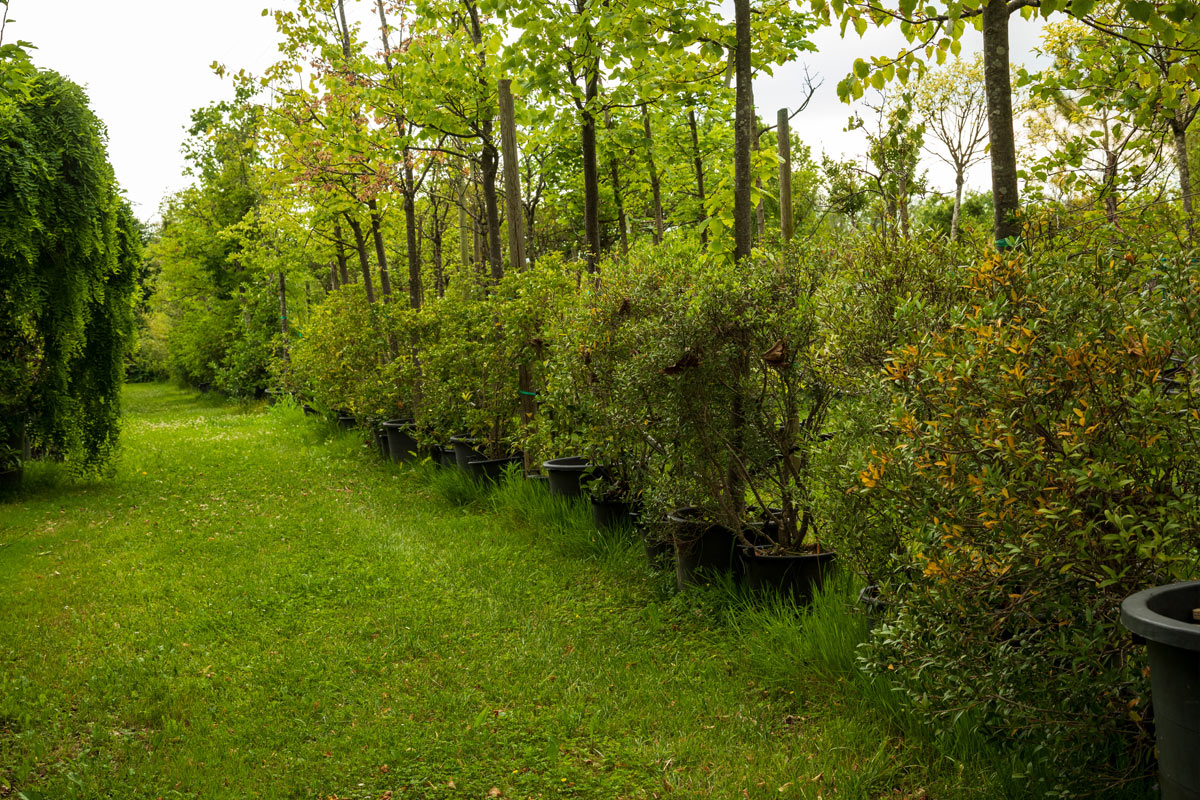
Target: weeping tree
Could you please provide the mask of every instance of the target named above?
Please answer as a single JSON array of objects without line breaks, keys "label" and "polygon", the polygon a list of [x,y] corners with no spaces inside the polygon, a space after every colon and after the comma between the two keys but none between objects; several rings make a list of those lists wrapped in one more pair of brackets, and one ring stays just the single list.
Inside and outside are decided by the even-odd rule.
[{"label": "weeping tree", "polygon": [[140,228],[118,190],[106,152],[104,126],[90,109],[83,89],[53,72],[35,69],[22,47],[10,44],[0,48],[0,212],[0,386],[0,472],[8,483],[19,479],[24,458],[32,449],[68,461],[76,471],[94,471],[110,461],[117,439],[124,356],[133,331],[132,297],[142,250]]}]

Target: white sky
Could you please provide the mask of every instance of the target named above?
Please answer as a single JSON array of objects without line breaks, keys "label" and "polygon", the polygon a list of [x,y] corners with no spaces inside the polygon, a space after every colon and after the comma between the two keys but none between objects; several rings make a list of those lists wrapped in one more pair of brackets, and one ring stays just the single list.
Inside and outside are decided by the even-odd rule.
[{"label": "white sky", "polygon": [[[287,6],[279,0],[208,0],[202,3],[155,0],[10,0],[10,21],[4,41],[27,40],[37,47],[33,58],[40,67],[54,69],[87,88],[93,108],[108,127],[110,160],[139,217],[155,218],[161,198],[188,185],[180,149],[192,109],[232,95],[229,83],[216,77],[208,66],[217,60],[233,70],[260,71],[275,59],[277,39],[272,19],[261,16],[262,8]],[[756,100],[763,117],[772,121],[778,108],[796,105],[804,64],[825,82],[807,111],[792,122],[795,131],[818,155],[857,156],[864,150],[863,133],[843,131],[852,110],[837,99],[836,86],[859,56],[896,54],[901,40],[895,28],[841,41],[835,28],[818,32],[815,41],[820,50],[755,82]],[[1014,19],[1011,48],[1019,61],[1037,41],[1036,27]],[[946,190],[952,186],[952,175],[935,160],[925,158],[933,188]],[[985,164],[969,177],[967,185],[982,188],[988,184]],[[978,35],[968,30],[963,53],[978,50]],[[350,0],[353,6],[366,0]]]}]

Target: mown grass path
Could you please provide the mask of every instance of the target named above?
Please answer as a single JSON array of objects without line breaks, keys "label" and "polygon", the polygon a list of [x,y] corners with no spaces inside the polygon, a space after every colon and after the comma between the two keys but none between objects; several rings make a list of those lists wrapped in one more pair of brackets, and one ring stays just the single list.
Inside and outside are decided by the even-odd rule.
[{"label": "mown grass path", "polygon": [[293,411],[221,404],[160,385],[127,389],[123,457],[113,479],[78,484],[47,468],[34,468],[26,495],[0,509],[0,797],[526,798],[646,798],[987,797],[975,778],[900,740],[840,690],[837,678],[810,675],[789,653],[797,630],[763,623],[759,634],[726,622],[704,592],[675,597],[633,546],[603,549],[520,518],[510,505],[482,501],[464,509],[449,504],[418,471],[384,465],[352,435],[337,435]]}]

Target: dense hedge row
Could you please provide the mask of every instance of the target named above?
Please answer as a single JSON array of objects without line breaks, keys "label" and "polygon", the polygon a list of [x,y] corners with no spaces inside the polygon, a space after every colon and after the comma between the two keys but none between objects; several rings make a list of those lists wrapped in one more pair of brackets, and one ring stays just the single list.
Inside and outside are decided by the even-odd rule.
[{"label": "dense hedge row", "polygon": [[[277,372],[288,388],[324,408],[350,411],[364,422],[408,416],[425,444],[441,444],[457,433],[479,437],[489,456],[526,450],[535,464],[548,457],[579,454],[610,469],[596,490],[641,502],[651,518],[674,506],[697,505],[732,527],[765,508],[777,508],[779,548],[832,547],[867,582],[878,584],[885,614],[861,652],[863,668],[891,679],[933,726],[973,725],[1020,747],[1030,760],[1054,765],[1044,793],[1118,787],[1145,775],[1151,758],[1144,661],[1116,620],[1120,598],[1148,585],[1198,574],[1198,467],[1188,455],[1200,429],[1200,408],[1192,375],[1200,268],[1188,259],[1114,250],[1102,239],[1070,252],[1056,246],[993,255],[869,234],[837,246],[763,247],[736,269],[691,243],[668,243],[604,264],[597,279],[550,257],[494,286],[476,271],[451,276],[446,294],[416,311],[393,304],[368,304],[355,285],[333,292]],[[537,394],[538,414],[522,425],[518,378],[523,367]]]}]

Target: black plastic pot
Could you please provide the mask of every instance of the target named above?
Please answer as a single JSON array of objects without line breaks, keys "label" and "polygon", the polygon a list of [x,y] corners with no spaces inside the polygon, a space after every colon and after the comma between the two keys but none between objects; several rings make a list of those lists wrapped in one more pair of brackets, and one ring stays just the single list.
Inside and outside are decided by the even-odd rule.
[{"label": "black plastic pot", "polygon": [[313,416],[318,415],[319,412],[315,408],[305,402],[302,406],[303,413],[307,416]]},{"label": "black plastic pot", "polygon": [[453,447],[439,447],[437,462],[442,468],[457,468],[457,460],[455,451]]},{"label": "black plastic pot", "polygon": [[264,395],[266,399],[266,402],[269,407],[274,406],[277,404],[280,393],[277,389],[268,388],[264,390]]},{"label": "black plastic pot", "polygon": [[387,459],[390,457],[389,442],[385,431],[381,427],[375,429],[374,433],[377,447],[382,458]]},{"label": "black plastic pot", "polygon": [[1156,738],[1160,776],[1160,800],[1200,800],[1200,623],[1200,580],[1146,589],[1125,599],[1121,608],[1121,623],[1136,635],[1145,639],[1148,645]]},{"label": "black plastic pot", "polygon": [[809,604],[831,570],[836,557],[834,552],[787,554],[773,554],[743,545],[740,549],[743,568],[748,588],[756,592],[775,592],[799,605]]},{"label": "black plastic pot", "polygon": [[615,500],[592,499],[592,516],[595,527],[601,530],[629,530],[634,526],[633,505],[625,501]]},{"label": "black plastic pot", "polygon": [[336,420],[338,427],[344,430],[351,430],[356,426],[357,422],[355,417],[346,413],[339,413]]},{"label": "black plastic pot", "polygon": [[669,534],[664,528],[661,522],[655,523],[648,521],[642,513],[635,512],[633,516],[635,527],[639,533],[649,566],[656,571],[661,571],[673,566],[674,554],[674,544]]},{"label": "black plastic pot", "polygon": [[498,459],[475,459],[468,462],[468,471],[472,478],[480,483],[498,483],[503,477],[506,469],[511,465],[522,465],[524,456],[517,455]]},{"label": "black plastic pot", "polygon": [[477,438],[461,436],[451,437],[451,445],[455,453],[457,466],[464,471],[468,471],[470,462],[476,460],[485,460],[485,455],[476,449],[480,442]]},{"label": "black plastic pot", "polygon": [[552,494],[564,497],[580,497],[583,492],[583,487],[591,476],[592,465],[584,458],[576,456],[569,456],[545,461],[542,466],[549,480],[549,487]]},{"label": "black plastic pot", "polygon": [[735,559],[736,534],[726,527],[705,518],[705,512],[692,506],[674,510],[668,515],[675,551],[676,584],[680,588],[705,582],[699,573],[732,573]]},{"label": "black plastic pot", "polygon": [[389,451],[391,460],[397,462],[415,460],[419,451],[419,445],[412,435],[413,423],[407,420],[392,419],[384,422],[382,426],[387,438]]},{"label": "black plastic pot", "polygon": [[547,476],[536,473],[527,473],[525,477],[527,481],[531,482],[531,485],[548,492],[549,490],[549,480]]}]

